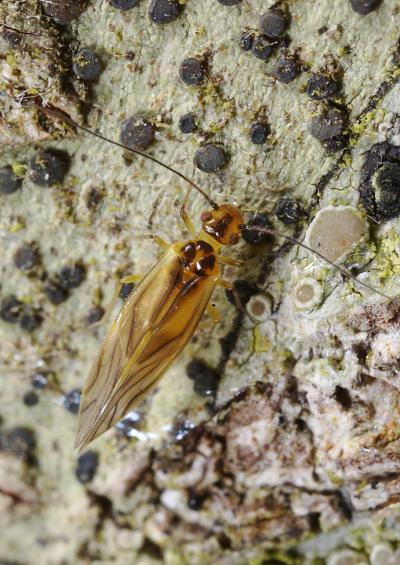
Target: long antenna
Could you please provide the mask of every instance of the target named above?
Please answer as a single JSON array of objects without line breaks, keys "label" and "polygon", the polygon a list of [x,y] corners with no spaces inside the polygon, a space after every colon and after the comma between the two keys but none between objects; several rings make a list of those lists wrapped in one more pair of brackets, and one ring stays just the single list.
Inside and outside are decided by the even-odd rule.
[{"label": "long antenna", "polygon": [[273,228],[268,228],[260,226],[252,226],[244,224],[240,226],[240,230],[255,231],[272,235],[275,235],[301,247],[314,254],[331,266],[340,272],[345,276],[351,279],[356,283],[369,290],[380,295],[390,301],[400,305],[400,301],[395,297],[389,296],[370,285],[358,279],[347,269],[335,263],[323,255],[323,254],[304,243],[291,236],[278,231]]},{"label": "long antenna", "polygon": [[51,117],[56,118],[67,123],[75,128],[83,131],[100,139],[130,152],[148,159],[163,167],[169,171],[174,173],[184,180],[199,192],[208,202],[212,208],[216,210],[219,208],[218,204],[211,199],[203,189],[202,189],[189,178],[179,171],[173,168],[149,154],[137,149],[128,146],[120,142],[108,138],[100,133],[85,126],[83,126],[74,121],[70,116],[60,109],[54,107],[48,103],[44,106],[36,96],[35,101],[37,108],[45,114]]}]

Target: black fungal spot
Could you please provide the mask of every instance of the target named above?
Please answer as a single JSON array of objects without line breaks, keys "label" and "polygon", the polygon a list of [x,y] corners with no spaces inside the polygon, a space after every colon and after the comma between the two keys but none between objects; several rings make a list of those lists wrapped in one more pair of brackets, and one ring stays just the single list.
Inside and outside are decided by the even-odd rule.
[{"label": "black fungal spot", "polygon": [[[256,293],[257,289],[251,285],[248,281],[239,279],[234,281],[233,285],[238,295],[241,305],[246,305],[250,299],[252,295]],[[226,288],[225,293],[228,300],[231,304],[236,305],[234,293],[230,290]]]},{"label": "black fungal spot", "polygon": [[189,496],[187,504],[189,509],[195,511],[196,511],[200,510],[203,505],[204,501],[206,497],[204,494],[193,493]]},{"label": "black fungal spot", "polygon": [[309,97],[315,100],[321,100],[333,97],[333,96],[337,95],[340,89],[340,83],[333,77],[329,75],[321,73],[312,74],[307,83],[306,91]]},{"label": "black fungal spot", "polygon": [[96,323],[100,321],[104,315],[105,311],[103,307],[99,305],[92,308],[90,310],[88,314],[86,319],[88,324],[90,325]]},{"label": "black fungal spot", "polygon": [[71,23],[75,19],[79,17],[86,7],[87,3],[87,0],[41,0],[44,12],[55,21],[61,25],[65,25]]},{"label": "black fungal spot", "polygon": [[352,400],[349,391],[345,388],[339,385],[338,384],[335,388],[334,395],[333,395],[335,399],[342,407],[345,411],[349,410],[350,409],[352,404]]},{"label": "black fungal spot", "polygon": [[10,295],[3,299],[0,306],[0,317],[4,322],[11,323],[17,323],[19,320],[23,306],[23,303],[16,298],[15,295]]},{"label": "black fungal spot", "polygon": [[[263,243],[271,239],[271,234],[265,233],[255,230],[248,229],[244,229],[242,233],[244,238],[246,242],[251,244],[256,245]],[[257,213],[250,218],[246,225],[250,227],[255,226],[259,227],[272,228],[272,224],[266,215],[261,213]]]},{"label": "black fungal spot", "polygon": [[262,15],[260,19],[259,26],[260,33],[270,39],[276,39],[282,37],[285,33],[288,27],[289,23],[289,14],[282,9],[282,8],[278,6],[274,6]]},{"label": "black fungal spot", "polygon": [[196,128],[196,122],[195,117],[193,113],[188,113],[180,117],[178,125],[179,128],[182,133],[187,134],[192,133]]},{"label": "black fungal spot", "polygon": [[133,283],[123,283],[121,286],[121,288],[118,295],[119,297],[120,298],[124,300],[131,294],[135,286],[135,284]]},{"label": "black fungal spot", "polygon": [[321,113],[320,115],[314,117],[311,122],[310,129],[311,135],[319,141],[330,153],[338,151],[343,149],[347,146],[349,137],[345,132],[348,125],[348,113],[344,110],[332,107],[326,107]]},{"label": "black fungal spot", "polygon": [[23,245],[17,249],[14,255],[14,265],[19,269],[26,272],[30,272],[41,263],[41,259],[38,247],[35,243],[28,243]]},{"label": "black fungal spot", "polygon": [[361,172],[359,190],[362,203],[371,216],[377,221],[387,220],[395,217],[400,214],[400,147],[394,146],[387,142],[383,142],[373,146],[367,154]]},{"label": "black fungal spot", "polygon": [[34,432],[30,429],[26,427],[16,427],[6,431],[2,431],[0,434],[0,450],[11,454],[28,462],[33,462],[35,447],[36,449],[36,438]]},{"label": "black fungal spot", "polygon": [[34,391],[29,391],[24,394],[23,398],[23,402],[26,406],[30,407],[34,406],[39,402],[39,398],[36,392]]},{"label": "black fungal spot", "polygon": [[41,326],[43,319],[41,315],[35,310],[29,306],[24,306],[21,313],[19,320],[19,324],[22,330],[31,333]]},{"label": "black fungal spot", "polygon": [[250,127],[250,139],[253,144],[260,145],[265,143],[267,139],[271,132],[270,126],[264,122],[254,122]]},{"label": "black fungal spot", "polygon": [[296,79],[300,72],[301,68],[300,64],[296,55],[284,52],[280,56],[277,61],[274,68],[273,74],[276,80],[284,84],[288,84]]},{"label": "black fungal spot", "polygon": [[284,198],[279,200],[275,210],[275,214],[278,219],[285,224],[292,224],[296,223],[301,219],[303,212],[302,208],[299,202],[295,199]]},{"label": "black fungal spot", "polygon": [[134,433],[133,430],[137,430],[141,419],[140,413],[132,411],[124,418],[116,424],[116,427],[125,437],[129,437],[135,434]]},{"label": "black fungal spot", "polygon": [[255,39],[252,46],[252,54],[257,58],[266,61],[270,58],[273,52],[275,44],[271,43],[269,39],[259,35]]},{"label": "black fungal spot", "polygon": [[6,166],[0,169],[0,194],[8,195],[13,193],[22,187],[22,179],[16,176],[11,166]]},{"label": "black fungal spot", "polygon": [[81,391],[78,389],[73,389],[63,397],[63,404],[64,408],[73,414],[78,414],[79,410],[81,395]]},{"label": "black fungal spot", "polygon": [[194,159],[195,166],[199,169],[204,172],[211,173],[216,172],[220,170],[227,164],[228,158],[227,154],[222,147],[212,144],[207,144],[197,150],[195,154]]},{"label": "black fungal spot", "polygon": [[111,5],[116,8],[122,11],[126,11],[129,10],[138,5],[140,0],[110,0]]},{"label": "black fungal spot", "polygon": [[214,396],[217,390],[220,376],[218,372],[214,369],[202,361],[194,359],[186,366],[187,377],[194,381],[193,387],[195,392],[201,396]]},{"label": "black fungal spot", "polygon": [[134,116],[127,119],[122,125],[120,136],[120,141],[129,147],[135,149],[145,150],[154,142],[155,136],[155,129],[153,124],[148,120],[139,116]]},{"label": "black fungal spot", "polygon": [[177,19],[181,13],[184,6],[176,0],[152,0],[150,5],[149,14],[151,21],[158,24],[162,24],[169,23]]},{"label": "black fungal spot", "polygon": [[242,0],[218,0],[219,3],[226,6],[231,6],[239,4]]},{"label": "black fungal spot", "polygon": [[60,272],[59,277],[60,285],[67,289],[72,289],[78,287],[84,280],[86,276],[86,270],[83,264],[77,263],[78,264],[63,267]]},{"label": "black fungal spot", "polygon": [[42,187],[49,187],[62,182],[69,168],[69,157],[65,152],[50,148],[40,150],[31,161],[31,166],[30,179],[36,184]]},{"label": "black fungal spot", "polygon": [[98,454],[94,451],[89,450],[83,453],[79,456],[75,470],[75,475],[79,482],[86,484],[92,481],[96,473],[99,461]]},{"label": "black fungal spot", "polygon": [[76,76],[82,80],[88,82],[92,82],[96,81],[99,77],[101,73],[102,68],[101,61],[99,57],[93,50],[88,48],[85,48],[80,50],[74,55],[73,60],[73,70]]},{"label": "black fungal spot", "polygon": [[45,372],[36,372],[31,378],[31,383],[34,388],[41,390],[46,389],[49,383],[49,373]]},{"label": "black fungal spot", "polygon": [[195,427],[193,423],[187,420],[185,420],[185,421],[177,423],[173,428],[171,431],[171,434],[175,439],[178,442],[184,439],[190,432]]},{"label": "black fungal spot", "polygon": [[240,48],[244,51],[250,51],[252,48],[254,42],[255,34],[254,32],[250,31],[243,31],[240,37],[239,44]]},{"label": "black fungal spot", "polygon": [[179,75],[181,79],[184,83],[188,85],[195,86],[201,85],[204,81],[206,76],[206,72],[204,64],[201,60],[192,57],[184,60],[181,64],[179,70]]},{"label": "black fungal spot", "polygon": [[62,303],[68,299],[69,293],[67,289],[62,286],[55,280],[50,280],[46,282],[44,287],[44,291],[49,301],[54,305],[58,305]]},{"label": "black fungal spot", "polygon": [[366,15],[373,11],[377,9],[381,3],[382,0],[350,0],[350,4],[353,11],[360,15]]}]

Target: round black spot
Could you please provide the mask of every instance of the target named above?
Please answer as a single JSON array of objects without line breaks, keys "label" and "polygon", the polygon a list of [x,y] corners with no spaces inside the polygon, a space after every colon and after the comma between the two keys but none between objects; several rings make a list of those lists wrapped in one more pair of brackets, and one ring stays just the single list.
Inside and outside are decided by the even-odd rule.
[{"label": "round black spot", "polygon": [[99,305],[92,308],[90,310],[88,314],[86,319],[88,324],[92,324],[96,323],[101,320],[104,315],[105,311],[103,307]]},{"label": "round black spot", "polygon": [[341,405],[343,409],[347,411],[351,408],[352,402],[351,396],[348,390],[345,388],[339,385],[338,384],[335,388],[334,395],[335,400]]},{"label": "round black spot", "polygon": [[81,15],[85,8],[88,0],[41,0],[43,8],[45,13],[59,24],[64,25],[68,24]]},{"label": "round black spot", "polygon": [[275,210],[275,214],[278,219],[285,224],[292,224],[296,223],[301,219],[303,211],[301,206],[299,202],[295,199],[284,198],[279,200]]},{"label": "round black spot", "polygon": [[132,292],[135,286],[135,284],[133,283],[123,283],[121,286],[121,288],[118,295],[119,297],[120,298],[124,300],[129,297],[129,296]]},{"label": "round black spot", "polygon": [[218,0],[219,3],[226,6],[231,6],[239,4],[242,1],[240,0]]},{"label": "round black spot", "polygon": [[19,320],[23,306],[23,303],[17,299],[14,295],[10,295],[2,300],[0,307],[0,317],[4,322],[11,323],[17,323]]},{"label": "round black spot", "polygon": [[366,15],[373,11],[377,9],[381,3],[381,0],[350,0],[350,4],[353,11],[360,15]]},{"label": "round black spot", "polygon": [[273,73],[276,80],[282,83],[287,84],[295,80],[300,72],[300,64],[295,54],[282,53],[278,59],[275,65]]},{"label": "round black spot", "polygon": [[400,147],[394,146],[387,142],[375,144],[366,155],[363,167],[361,171],[359,191],[362,203],[371,216],[378,222],[396,217],[400,214]]},{"label": "round black spot", "polygon": [[11,166],[6,166],[0,169],[0,194],[4,194],[6,195],[11,194],[15,192],[22,187],[22,179],[16,176]]},{"label": "round black spot", "polygon": [[148,120],[139,116],[133,116],[125,121],[122,125],[120,136],[120,141],[129,147],[136,149],[145,150],[154,142],[155,136],[155,129],[153,124]]},{"label": "round black spot", "polygon": [[161,24],[170,23],[178,18],[184,6],[176,0],[152,0],[150,5],[149,14],[150,18],[154,23]]},{"label": "round black spot", "polygon": [[84,48],[77,52],[73,58],[73,70],[76,76],[82,80],[90,82],[96,81],[99,77],[101,73],[102,68],[100,59],[98,55],[92,50],[88,48]]},{"label": "round black spot", "polygon": [[36,446],[36,438],[34,433],[31,429],[24,427],[17,427],[0,433],[0,450],[10,453],[17,457],[28,461],[32,459]]},{"label": "round black spot", "polygon": [[193,387],[195,392],[201,396],[214,396],[217,390],[220,376],[217,371],[202,361],[194,359],[186,366],[187,377],[194,381]]},{"label": "round black spot", "polygon": [[23,398],[23,402],[26,406],[31,407],[35,405],[39,402],[39,398],[35,391],[29,391],[24,394]]},{"label": "round black spot", "polygon": [[194,493],[190,495],[190,496],[187,504],[189,509],[196,511],[200,510],[204,502],[206,496]]},{"label": "round black spot", "polygon": [[49,187],[62,182],[69,168],[69,158],[66,153],[58,150],[49,148],[40,150],[32,160],[30,178],[36,184],[43,187]]},{"label": "round black spot", "polygon": [[259,26],[260,33],[270,39],[275,39],[279,38],[283,36],[289,24],[289,15],[280,8],[278,7],[273,7],[263,14],[260,19]]},{"label": "round black spot", "polygon": [[[239,279],[234,281],[233,285],[239,297],[240,302],[243,306],[247,304],[253,294],[257,292],[257,289],[252,286],[248,281]],[[236,302],[234,294],[231,290],[226,289],[225,292],[228,300],[232,304],[236,306]]]},{"label": "round black spot", "polygon": [[195,166],[199,169],[204,172],[211,173],[216,172],[220,170],[227,164],[228,158],[227,154],[222,147],[212,144],[207,144],[197,150],[195,154],[194,159]]},{"label": "round black spot", "polygon": [[271,43],[269,39],[262,36],[257,36],[254,41],[252,47],[252,51],[253,55],[259,59],[266,61],[269,59],[273,52],[274,48],[274,44]]},{"label": "round black spot", "polygon": [[181,64],[179,69],[179,73],[180,77],[185,84],[190,85],[199,85],[203,83],[205,79],[206,73],[203,62],[201,60],[194,58],[186,58]]},{"label": "round black spot", "polygon": [[250,138],[252,143],[258,145],[264,144],[271,132],[271,130],[268,124],[263,122],[254,122],[250,128]]},{"label": "round black spot", "polygon": [[111,5],[116,8],[120,10],[125,11],[129,10],[134,7],[138,5],[140,0],[110,0]]},{"label": "round black spot", "polygon": [[192,422],[185,420],[186,421],[176,423],[173,427],[171,431],[171,435],[175,438],[176,441],[180,441],[185,438],[194,427],[194,425]]},{"label": "round black spot", "polygon": [[68,290],[60,285],[56,280],[50,280],[46,282],[44,287],[44,291],[49,301],[54,305],[58,305],[67,300],[69,296]]},{"label": "round black spot", "polygon": [[340,86],[336,80],[331,76],[321,73],[312,74],[307,83],[306,91],[309,97],[315,100],[320,100],[332,97],[338,94]]},{"label": "round black spot", "polygon": [[[249,229],[244,229],[242,233],[243,233],[243,237],[248,243],[257,245],[265,242],[271,239],[271,234]],[[272,228],[272,225],[270,221],[267,216],[261,213],[257,213],[250,218],[246,225],[247,226],[251,227],[255,226],[259,227]]]},{"label": "round black spot", "polygon": [[311,122],[310,129],[311,135],[319,141],[330,152],[334,152],[343,149],[348,144],[348,135],[344,133],[348,123],[348,115],[346,111],[335,108],[329,107],[324,109],[320,115],[314,117]]},{"label": "round black spot", "polygon": [[239,44],[242,50],[246,51],[250,51],[252,48],[254,42],[255,34],[254,32],[250,31],[243,31],[240,37]]},{"label": "round black spot", "polygon": [[72,289],[78,287],[84,280],[86,276],[86,270],[83,264],[77,264],[63,267],[60,272],[59,279],[61,286],[67,289]]},{"label": "round black spot", "polygon": [[196,128],[196,124],[195,117],[193,113],[188,113],[180,117],[178,126],[179,126],[180,131],[185,134],[188,134],[193,132]]},{"label": "round black spot", "polygon": [[43,321],[42,316],[36,311],[32,308],[28,306],[24,306],[19,320],[19,324],[22,329],[30,333],[40,327]]},{"label": "round black spot", "polygon": [[96,473],[98,465],[99,458],[97,453],[89,450],[83,453],[79,456],[75,470],[75,475],[79,482],[83,484],[88,483],[92,481]]},{"label": "round black spot", "polygon": [[25,244],[18,248],[14,255],[14,263],[17,268],[23,271],[28,272],[32,270],[40,264],[41,260],[37,245],[33,243]]},{"label": "round black spot", "polygon": [[63,404],[64,408],[73,414],[78,414],[79,410],[81,395],[81,391],[78,389],[73,389],[63,397]]},{"label": "round black spot", "polygon": [[46,389],[49,383],[49,373],[45,372],[37,372],[31,376],[31,383],[34,388],[39,389]]}]

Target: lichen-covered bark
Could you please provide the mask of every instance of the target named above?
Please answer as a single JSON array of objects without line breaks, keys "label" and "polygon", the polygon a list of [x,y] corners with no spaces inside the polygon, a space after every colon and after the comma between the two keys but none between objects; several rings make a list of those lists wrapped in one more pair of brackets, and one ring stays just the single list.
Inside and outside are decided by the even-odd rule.
[{"label": "lichen-covered bark", "polygon": [[[323,252],[354,272],[360,280],[391,297],[399,294],[398,196],[400,163],[399,8],[395,0],[384,0],[376,11],[361,18],[346,0],[290,1],[289,52],[300,62],[300,76],[285,85],[272,76],[282,43],[266,63],[239,48],[241,31],[257,29],[260,16],[274,3],[246,0],[228,7],[215,0],[187,0],[177,21],[159,26],[149,20],[147,0],[124,13],[105,1],[91,0],[82,14],[64,27],[45,14],[39,1],[3,0],[0,6],[0,167],[10,165],[23,179],[22,188],[11,194],[0,194],[1,301],[14,294],[24,308],[41,316],[42,324],[29,333],[21,320],[0,320],[1,399],[0,456],[0,561],[45,564],[108,563],[218,565],[270,563],[387,564],[399,562],[400,517],[399,394],[400,306],[349,279],[304,249],[276,240],[257,246],[241,243],[232,255],[245,261],[237,274],[227,267],[225,276],[249,281],[253,295],[248,304],[251,320],[217,291],[214,299],[223,314],[218,327],[202,327],[153,395],[120,429],[112,429],[89,448],[100,456],[98,467],[88,469],[73,448],[77,397],[105,329],[88,325],[87,317],[92,308],[107,305],[118,279],[124,274],[145,272],[157,259],[157,251],[143,235],[153,231],[172,242],[186,237],[177,217],[186,188],[182,182],[156,165],[67,127],[38,111],[42,100],[117,140],[123,120],[138,115],[151,121],[157,134],[149,152],[195,179],[216,201],[229,200],[266,213],[279,231],[313,242],[323,242]],[[46,189],[30,179],[30,160],[40,146],[66,150],[72,162],[64,182]],[[204,142],[219,144],[231,157],[225,169],[213,175],[194,170],[192,157]],[[102,73],[97,83],[80,82],[71,71],[73,55],[82,46],[95,50],[102,60]],[[49,301],[48,282],[62,286],[62,267],[77,264],[85,266],[84,283],[65,291],[65,300],[56,306]],[[336,79],[339,91],[327,100],[312,100],[308,80],[314,72]],[[199,57],[206,70],[205,82],[189,87],[179,77],[179,65],[188,57]],[[281,198],[298,198],[303,215],[296,224],[284,224],[274,216],[276,205]],[[250,143],[250,125],[257,120],[268,123],[272,132],[264,145]],[[14,254],[29,243],[39,256],[33,268],[23,269]],[[178,128],[179,117],[193,111],[198,129],[185,135]],[[190,208],[195,219],[206,208],[203,199],[193,193]],[[347,212],[355,225],[345,234],[334,213]],[[185,366],[194,358],[207,363],[193,365],[189,380]],[[332,137],[326,122],[334,118]]]}]

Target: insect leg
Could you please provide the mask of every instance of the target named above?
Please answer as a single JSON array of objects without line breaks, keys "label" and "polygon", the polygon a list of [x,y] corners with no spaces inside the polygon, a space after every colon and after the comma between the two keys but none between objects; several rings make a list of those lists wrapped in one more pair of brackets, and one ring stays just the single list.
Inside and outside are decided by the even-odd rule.
[{"label": "insect leg", "polygon": [[154,241],[158,246],[162,248],[163,251],[167,251],[170,247],[170,244],[158,236],[153,234],[151,234],[142,236],[144,239],[150,239]]},{"label": "insect leg", "polygon": [[218,262],[223,264],[232,266],[237,267],[241,266],[244,262],[244,261],[233,259],[232,258],[219,255],[217,257]]},{"label": "insect leg", "polygon": [[181,207],[180,211],[180,215],[182,220],[187,228],[192,237],[196,236],[196,231],[187,211],[187,204],[189,199],[191,188],[189,188],[186,194]]},{"label": "insect leg", "polygon": [[224,279],[220,278],[218,278],[216,282],[216,285],[220,286],[232,292],[237,308],[239,309],[254,322],[258,321],[256,320],[248,313],[244,307],[240,298],[240,296],[236,288],[233,283]]},{"label": "insect leg", "polygon": [[204,321],[199,324],[198,328],[203,329],[207,328],[216,324],[220,322],[221,318],[221,315],[217,307],[210,303],[208,303],[207,307],[207,311],[211,318],[211,320]]},{"label": "insect leg", "polygon": [[106,308],[101,320],[92,324],[91,323],[91,328],[95,328],[99,326],[108,321],[116,303],[123,284],[127,284],[140,281],[145,276],[141,274],[135,275],[129,275],[124,277],[120,279],[119,283],[117,284],[111,299]]}]

